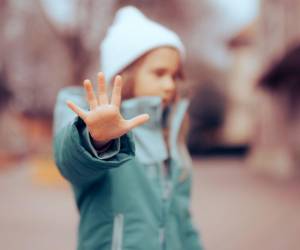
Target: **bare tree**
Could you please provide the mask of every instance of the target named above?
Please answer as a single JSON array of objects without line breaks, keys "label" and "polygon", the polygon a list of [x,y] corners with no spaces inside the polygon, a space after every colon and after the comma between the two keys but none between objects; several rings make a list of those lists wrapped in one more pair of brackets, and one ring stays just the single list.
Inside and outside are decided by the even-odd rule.
[{"label": "bare tree", "polygon": [[1,0],[1,15],[0,19],[1,25],[0,29],[1,35],[0,48],[2,53],[1,60],[6,66],[9,85],[15,95],[15,107],[20,111],[31,116],[36,116],[51,117],[56,95],[60,88],[67,85],[81,84],[82,80],[96,71],[98,67],[98,62],[99,52],[98,48],[100,41],[103,36],[111,17],[110,10],[111,2],[104,0],[100,1],[92,0],[85,1],[81,0],[76,1],[75,10],[73,19],[75,23],[70,27],[66,27],[54,21],[49,15],[42,0],[29,0],[25,2],[27,3],[14,0],[9,1]]},{"label": "bare tree", "polygon": [[91,66],[97,62],[99,56],[98,47],[102,37],[104,36],[105,30],[110,20],[111,5],[111,1],[81,0],[76,1],[73,16],[74,23],[71,27],[63,28],[51,18],[45,9],[45,5],[42,4],[43,0],[35,0],[44,19],[47,23],[53,33],[63,45],[72,63],[71,66],[72,84],[79,84],[83,79],[87,77],[87,72]]}]

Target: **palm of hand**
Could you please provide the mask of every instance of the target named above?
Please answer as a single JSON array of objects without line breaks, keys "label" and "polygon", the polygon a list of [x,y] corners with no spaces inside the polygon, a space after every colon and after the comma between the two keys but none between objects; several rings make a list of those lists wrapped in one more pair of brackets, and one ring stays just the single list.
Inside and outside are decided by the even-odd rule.
[{"label": "palm of hand", "polygon": [[91,83],[88,79],[84,81],[84,86],[87,97],[87,101],[91,110],[85,111],[70,101],[67,101],[68,107],[76,113],[85,123],[87,127],[92,138],[97,142],[101,143],[105,143],[111,140],[119,137],[126,133],[135,127],[139,126],[145,123],[149,119],[149,115],[145,114],[140,115],[133,118],[129,120],[125,120],[122,116],[120,112],[121,97],[122,85],[122,80],[120,76],[115,77],[114,85],[110,102],[106,91],[104,77],[103,73],[98,73],[98,96],[96,96]]}]

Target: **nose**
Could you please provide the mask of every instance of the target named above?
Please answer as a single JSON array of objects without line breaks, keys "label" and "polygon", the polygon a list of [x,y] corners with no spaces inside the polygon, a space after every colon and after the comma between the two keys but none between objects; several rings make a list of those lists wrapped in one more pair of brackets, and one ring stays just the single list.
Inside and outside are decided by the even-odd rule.
[{"label": "nose", "polygon": [[166,77],[163,82],[163,90],[166,92],[172,92],[174,91],[176,86],[175,87],[175,82],[172,77]]}]

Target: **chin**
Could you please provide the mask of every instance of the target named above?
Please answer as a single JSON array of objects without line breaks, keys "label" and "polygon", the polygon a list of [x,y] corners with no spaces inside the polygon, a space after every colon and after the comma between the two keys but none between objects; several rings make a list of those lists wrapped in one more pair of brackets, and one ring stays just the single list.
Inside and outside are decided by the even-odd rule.
[{"label": "chin", "polygon": [[170,105],[173,104],[173,101],[168,99],[164,99],[163,101],[162,99],[162,105],[165,107]]}]

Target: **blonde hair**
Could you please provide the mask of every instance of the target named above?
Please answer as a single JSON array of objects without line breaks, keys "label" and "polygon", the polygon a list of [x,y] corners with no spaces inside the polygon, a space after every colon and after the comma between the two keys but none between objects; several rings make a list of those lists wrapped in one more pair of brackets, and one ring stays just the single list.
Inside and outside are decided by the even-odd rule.
[{"label": "blonde hair", "polygon": [[147,54],[145,54],[138,59],[125,68],[122,72],[118,73],[122,76],[123,82],[122,95],[122,99],[125,100],[133,98],[135,95],[134,91],[135,83],[135,76],[137,71],[139,67],[143,62]]},{"label": "blonde hair", "polygon": [[[118,74],[122,76],[123,81],[122,96],[122,100],[125,100],[130,99],[135,97],[134,89],[135,85],[135,76],[139,67],[143,63],[146,56],[150,53],[156,49],[153,49],[144,54],[124,69]],[[185,78],[182,67],[181,66],[179,73],[179,79],[180,79],[184,81],[186,79]]]}]

